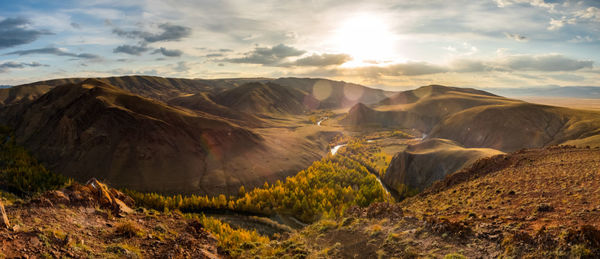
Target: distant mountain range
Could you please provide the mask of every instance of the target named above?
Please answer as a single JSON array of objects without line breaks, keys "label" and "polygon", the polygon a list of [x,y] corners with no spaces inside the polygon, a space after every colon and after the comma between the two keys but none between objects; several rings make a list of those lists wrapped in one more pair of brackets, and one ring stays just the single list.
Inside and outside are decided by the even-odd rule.
[{"label": "distant mountain range", "polygon": [[600,99],[600,87],[590,86],[571,86],[567,87],[553,86],[545,86],[543,87],[512,88],[489,88],[485,89],[486,91],[503,96],[510,97],[552,97],[575,98]]}]

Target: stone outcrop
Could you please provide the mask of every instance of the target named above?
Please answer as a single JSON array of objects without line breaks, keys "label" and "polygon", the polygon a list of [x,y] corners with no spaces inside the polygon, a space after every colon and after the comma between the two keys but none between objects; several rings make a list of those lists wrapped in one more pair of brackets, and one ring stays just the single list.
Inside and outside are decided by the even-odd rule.
[{"label": "stone outcrop", "polygon": [[59,204],[74,206],[97,206],[104,209],[108,209],[112,211],[114,215],[121,215],[133,212],[132,208],[135,203],[133,199],[119,191],[110,187],[94,178],[92,178],[84,185],[75,183],[62,190],[55,190],[47,192],[41,196],[33,200],[32,203],[42,206],[50,207]]}]

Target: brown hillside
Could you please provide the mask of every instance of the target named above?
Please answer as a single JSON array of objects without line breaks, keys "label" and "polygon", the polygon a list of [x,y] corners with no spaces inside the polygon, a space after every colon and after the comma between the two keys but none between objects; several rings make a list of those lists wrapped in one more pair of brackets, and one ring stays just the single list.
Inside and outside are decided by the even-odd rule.
[{"label": "brown hillside", "polygon": [[167,101],[167,104],[171,106],[175,106],[184,108],[198,112],[204,112],[216,116],[229,119],[241,125],[252,127],[257,127],[265,124],[266,122],[253,115],[240,110],[237,110],[215,103],[207,93],[198,93],[174,98]]},{"label": "brown hillside", "polygon": [[366,117],[362,116],[366,121],[355,119],[356,115],[352,113],[363,111],[361,110],[351,109],[347,117],[342,122],[347,125],[357,126],[368,125],[380,125],[386,127],[414,128],[427,133],[437,124],[447,116],[474,107],[485,105],[492,105],[519,102],[494,95],[486,92],[473,89],[438,86],[426,86],[413,90],[402,92],[390,98],[384,100],[375,107],[371,108],[370,116]]},{"label": "brown hillside", "polygon": [[231,156],[240,155],[259,145],[263,139],[255,133],[215,117],[203,117],[167,106],[161,103],[130,94],[122,90],[99,81],[91,79],[78,84],[58,86],[19,111],[4,115],[5,123],[14,127],[18,142],[22,143],[39,159],[56,171],[77,179],[87,179],[94,177],[106,180],[118,186],[146,190],[171,190],[188,191],[206,188],[217,188],[218,181],[207,183],[202,179],[210,179],[212,172]]},{"label": "brown hillside", "polygon": [[[167,78],[152,76],[123,76],[119,77],[94,78],[103,82],[125,90],[137,95],[162,101],[166,101],[172,98],[185,94],[204,92],[217,92],[234,86],[231,83],[214,80],[204,80],[172,78]],[[63,79],[58,79],[36,82],[24,85],[29,88],[41,88],[37,91],[43,90],[40,95],[52,88],[56,86],[79,83],[87,79],[85,78],[67,78]]]},{"label": "brown hillside", "polygon": [[434,118],[427,115],[424,115],[410,111],[403,111],[399,112],[395,111],[382,111],[371,108],[362,103],[358,103],[351,108],[346,116],[342,118],[340,122],[344,125],[355,127],[396,127],[400,125],[404,128],[413,128],[425,131],[435,122]]},{"label": "brown hillside", "polygon": [[308,107],[304,104],[305,98],[307,94],[293,88],[279,85],[272,83],[265,83],[256,82],[245,84],[223,92],[214,97],[215,101],[220,104],[239,111],[243,111],[249,113],[268,113],[291,114],[302,114],[308,111]]},{"label": "brown hillside", "polygon": [[412,90],[404,91],[391,96],[380,101],[378,105],[382,106],[386,105],[390,105],[407,104],[416,102],[422,99],[434,97],[442,95],[453,94],[468,94],[485,96],[492,97],[498,97],[498,96],[488,92],[471,88],[466,88],[452,87],[437,85],[428,85],[430,86],[425,86]]},{"label": "brown hillside", "polygon": [[435,182],[442,179],[446,176],[466,166],[483,157],[488,157],[503,153],[493,149],[479,148],[464,148],[458,144],[452,141],[443,139],[429,139],[421,143],[413,145],[409,145],[406,150],[398,153],[394,156],[384,176],[383,181],[387,186],[391,187],[400,193],[407,190],[416,190],[421,191]]},{"label": "brown hillside", "polygon": [[466,147],[481,147],[498,149],[504,151],[512,151],[524,148],[536,148],[563,143],[570,140],[587,138],[586,145],[594,145],[589,142],[596,139],[591,137],[600,134],[600,113],[592,111],[575,110],[561,107],[555,107],[528,103],[497,96],[479,90],[437,86],[429,86],[402,93],[406,96],[419,96],[414,102],[405,104],[382,105],[372,108],[355,106],[342,121],[345,125],[355,126],[364,126],[377,125],[385,127],[416,128],[431,137],[449,139],[455,141]]},{"label": "brown hillside", "polygon": [[494,105],[475,107],[449,116],[435,127],[431,132],[432,137],[452,139],[468,147],[488,147],[505,151],[513,151],[523,148],[537,148],[559,144],[569,140],[585,138],[600,134],[600,112],[587,111],[525,103],[513,103],[502,105]]},{"label": "brown hillside", "polygon": [[600,149],[584,149],[565,146],[526,150],[481,160],[472,166],[449,176],[444,180],[422,194],[403,201],[402,206],[413,213],[433,215],[456,220],[469,219],[473,225],[489,224],[516,230],[522,230],[534,233],[543,227],[556,234],[565,229],[578,227],[586,224],[600,227],[600,208],[595,201],[600,200],[600,173]]},{"label": "brown hillside", "polygon": [[310,99],[313,101],[310,105],[310,109],[328,109],[347,108],[359,103],[374,104],[395,93],[378,89],[371,88],[356,84],[340,81],[336,81],[324,79],[310,78],[281,78],[271,81],[279,85],[288,86],[297,89],[310,95]]},{"label": "brown hillside", "polygon": [[0,106],[12,104],[17,103],[21,101],[29,101],[33,100],[42,95],[51,89],[51,86],[44,85],[36,86],[23,85],[21,86],[16,86],[8,88],[0,88]]}]

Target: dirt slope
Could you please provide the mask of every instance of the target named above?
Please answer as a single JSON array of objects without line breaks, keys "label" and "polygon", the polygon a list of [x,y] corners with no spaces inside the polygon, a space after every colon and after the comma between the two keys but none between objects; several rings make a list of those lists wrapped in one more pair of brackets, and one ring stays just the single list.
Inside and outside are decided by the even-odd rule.
[{"label": "dirt slope", "polygon": [[556,234],[562,230],[587,224],[600,228],[600,207],[595,201],[600,200],[600,180],[600,149],[583,149],[570,146],[525,150],[513,153],[480,160],[470,167],[449,176],[443,181],[433,186],[420,195],[405,200],[402,204],[406,209],[414,212],[447,217],[456,220],[470,217],[473,222],[504,225],[533,233],[544,227]]}]

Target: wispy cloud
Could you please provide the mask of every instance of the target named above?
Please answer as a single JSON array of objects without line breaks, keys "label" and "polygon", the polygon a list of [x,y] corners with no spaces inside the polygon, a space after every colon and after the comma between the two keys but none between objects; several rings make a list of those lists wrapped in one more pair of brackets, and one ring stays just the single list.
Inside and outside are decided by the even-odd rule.
[{"label": "wispy cloud", "polygon": [[6,18],[0,22],[0,48],[7,48],[25,44],[33,42],[37,39],[42,35],[48,35],[52,33],[42,30],[38,30],[27,28],[30,23],[28,19],[22,18]]},{"label": "wispy cloud", "polygon": [[21,56],[39,54],[43,54],[60,56],[64,56],[83,59],[96,59],[101,58],[97,55],[88,53],[80,53],[80,54],[69,52],[65,49],[61,48],[50,47],[48,48],[44,48],[24,50],[10,52],[3,55],[16,55]]},{"label": "wispy cloud", "polygon": [[274,66],[278,65],[288,57],[292,57],[299,56],[305,53],[306,51],[297,49],[293,47],[282,44],[271,47],[258,47],[251,51],[246,53],[241,57],[235,58],[231,58],[223,59],[224,62],[237,63],[257,64],[266,65],[270,65]]},{"label": "wispy cloud", "polygon": [[0,73],[2,73],[6,72],[11,69],[19,69],[27,67],[35,67],[48,66],[37,62],[32,62],[28,63],[22,62],[16,62],[12,61],[10,62],[0,63]]},{"label": "wispy cloud", "polygon": [[179,57],[184,53],[180,50],[174,49],[167,49],[163,47],[160,48],[153,51],[153,54],[161,53],[163,55],[167,57]]},{"label": "wispy cloud", "polygon": [[157,27],[162,31],[157,34],[145,31],[139,30],[125,30],[118,28],[113,28],[113,33],[119,36],[127,38],[136,39],[140,39],[147,43],[150,43],[164,41],[177,41],[187,37],[191,35],[192,30],[190,27],[178,25],[174,25],[169,23],[163,23]]},{"label": "wispy cloud", "polygon": [[113,50],[113,53],[122,53],[132,55],[138,55],[138,56],[147,51],[151,49],[147,47],[142,45],[143,46],[129,45],[120,45]]},{"label": "wispy cloud", "polygon": [[505,32],[506,33],[504,33],[507,38],[512,39],[514,40],[523,42],[528,40],[529,39],[525,36],[518,34],[513,34]]}]

